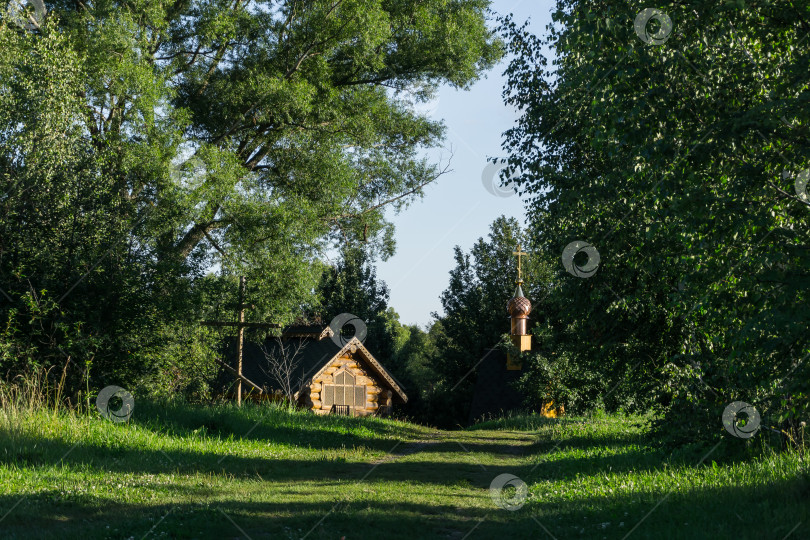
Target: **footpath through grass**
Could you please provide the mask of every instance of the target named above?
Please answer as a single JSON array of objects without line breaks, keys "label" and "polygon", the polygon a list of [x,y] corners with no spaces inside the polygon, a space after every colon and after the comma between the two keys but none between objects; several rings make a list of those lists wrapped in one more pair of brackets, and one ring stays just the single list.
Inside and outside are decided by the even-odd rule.
[{"label": "footpath through grass", "polygon": [[[310,539],[521,538],[576,538],[771,539],[810,537],[810,475],[797,454],[769,454],[741,459],[738,450],[743,441],[718,434],[717,446],[691,449],[667,456],[647,443],[643,419],[609,416],[552,420],[531,416],[486,423],[464,431],[446,432],[389,420],[324,417],[267,406],[228,407],[160,406],[139,403],[130,424],[117,424],[92,416],[13,409],[0,411],[0,538],[118,539],[123,538],[306,538]],[[493,501],[489,485],[502,473],[518,477]],[[525,498],[519,490],[521,480],[529,486]]]}]

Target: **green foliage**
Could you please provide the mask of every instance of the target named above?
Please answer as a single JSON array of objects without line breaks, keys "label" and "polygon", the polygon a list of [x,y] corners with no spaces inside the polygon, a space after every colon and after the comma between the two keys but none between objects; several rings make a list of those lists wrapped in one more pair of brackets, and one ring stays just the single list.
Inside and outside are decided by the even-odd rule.
[{"label": "green foliage", "polygon": [[[810,51],[805,45],[810,14],[808,2],[671,2],[657,6],[672,19],[674,30],[663,45],[646,44],[634,31],[634,21],[644,4],[609,1],[559,1],[549,33],[541,39],[505,18],[502,28],[513,58],[507,70],[506,102],[522,111],[521,120],[505,135],[511,165],[521,165],[517,183],[529,198],[534,243],[558,271],[545,304],[547,347],[535,366],[539,376],[557,379],[584,408],[603,401],[607,407],[660,405],[669,411],[660,433],[680,443],[708,433],[726,404],[739,399],[753,403],[770,425],[790,429],[808,412],[808,319],[809,256],[808,202],[794,188],[798,172],[809,168],[807,71]],[[558,256],[574,240],[588,241],[598,249],[602,261],[595,276],[584,280],[565,273]],[[552,68],[542,54],[546,45],[557,55]]]},{"label": "green foliage", "polygon": [[[514,218],[500,217],[491,224],[488,239],[480,238],[468,253],[464,253],[459,246],[455,248],[456,267],[450,272],[450,283],[441,296],[444,315],[434,314],[436,320],[426,337],[429,343],[419,344],[409,361],[410,370],[424,382],[430,381],[423,396],[424,402],[417,417],[427,419],[435,425],[446,426],[463,425],[467,423],[476,375],[475,368],[488,349],[499,346],[502,336],[509,333],[510,327],[506,305],[515,292],[517,275],[517,259],[513,254],[519,243],[524,249],[529,243],[529,237]],[[549,277],[549,271],[542,260],[531,253],[522,259],[523,291],[532,301],[544,297]],[[533,313],[545,309],[535,304]]]},{"label": "green foliage", "polygon": [[205,327],[190,325],[175,322],[162,324],[150,330],[141,343],[143,349],[138,358],[151,369],[138,380],[138,387],[143,395],[155,398],[177,395],[185,396],[194,401],[208,400],[212,397],[210,384],[217,376],[218,366],[214,361],[219,343],[219,334]]},{"label": "green foliage", "polygon": [[441,322],[434,322],[425,331],[417,325],[402,326],[399,335],[401,340],[395,355],[386,365],[392,373],[404,387],[409,399],[407,404],[396,412],[409,418],[416,422],[428,425],[436,425],[435,419],[431,415],[435,412],[432,405],[437,389],[438,377],[435,368],[438,355],[437,336],[442,332]]},{"label": "green foliage", "polygon": [[403,328],[407,331],[407,338],[399,349],[394,367],[398,373],[399,380],[409,381],[408,387],[412,389],[410,396],[412,405],[416,399],[422,396],[431,394],[434,390],[436,385],[436,373],[434,367],[434,363],[439,351],[436,345],[437,337],[442,328],[441,323],[437,321],[430,325],[427,331],[416,325],[410,325]]},{"label": "green foliage", "polygon": [[340,258],[335,264],[325,269],[319,285],[318,293],[323,319],[327,322],[341,313],[351,313],[369,324],[377,314],[385,311],[390,293],[386,284],[377,279],[376,270],[366,251],[360,248],[344,245],[341,251]]},{"label": "green foliage", "polygon": [[[442,173],[438,166],[419,157],[422,150],[442,142],[443,125],[415,112],[408,99],[428,100],[440,83],[466,88],[501,57],[501,45],[485,24],[486,0],[430,0],[426,2],[333,2],[193,1],[168,4],[154,0],[127,2],[94,1],[49,4],[49,14],[39,30],[25,31],[4,14],[0,30],[0,371],[11,374],[68,363],[68,383],[74,390],[92,383],[142,384],[150,391],[185,391],[203,397],[212,354],[211,336],[195,327],[201,319],[232,317],[237,303],[235,277],[248,276],[249,319],[286,323],[316,301],[314,292],[323,269],[317,259],[330,242],[367,240],[374,255],[389,256],[394,248],[392,227],[384,218],[385,208],[402,209]],[[213,268],[221,277],[203,278]]]},{"label": "green foliage", "polygon": [[[341,252],[341,258],[332,266],[325,268],[317,292],[321,302],[317,309],[319,318],[327,325],[335,317],[343,313],[351,313],[366,323],[367,335],[364,343],[375,356],[388,366],[407,337],[407,332],[399,322],[399,315],[387,305],[389,294],[387,285],[376,278],[376,269],[365,250],[345,245]],[[347,325],[343,331],[352,333],[352,327]]]}]

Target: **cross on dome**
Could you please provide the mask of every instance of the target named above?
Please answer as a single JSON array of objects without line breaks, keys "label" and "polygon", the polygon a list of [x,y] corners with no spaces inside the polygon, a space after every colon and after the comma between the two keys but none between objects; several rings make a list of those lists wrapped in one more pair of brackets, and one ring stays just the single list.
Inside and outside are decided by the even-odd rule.
[{"label": "cross on dome", "polygon": [[521,256],[524,256],[529,255],[525,252],[523,252],[522,253],[520,244],[518,244],[517,247],[517,251],[513,252],[513,255],[516,255],[518,259],[518,282],[522,282],[522,279]]}]

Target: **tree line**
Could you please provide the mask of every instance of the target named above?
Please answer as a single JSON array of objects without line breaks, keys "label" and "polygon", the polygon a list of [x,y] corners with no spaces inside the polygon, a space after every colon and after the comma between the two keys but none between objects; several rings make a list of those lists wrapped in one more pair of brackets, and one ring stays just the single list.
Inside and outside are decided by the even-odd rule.
[{"label": "tree line", "polygon": [[[184,1],[138,2],[55,3],[36,29],[3,16],[0,34],[0,365],[4,378],[46,367],[63,372],[75,391],[112,382],[137,385],[156,394],[204,395],[220,336],[197,322],[229,316],[237,302],[237,275],[248,275],[249,320],[285,323],[351,311],[368,321],[370,346],[406,385],[413,400],[404,414],[448,426],[465,422],[475,377],[472,367],[508,330],[504,303],[512,295],[515,270],[511,252],[518,243],[531,251],[526,276],[538,349],[527,355],[520,387],[532,408],[553,400],[572,412],[592,409],[657,410],[661,438],[679,444],[716,433],[721,412],[733,400],[753,403],[768,426],[789,440],[810,408],[807,289],[810,284],[808,241],[808,87],[810,7],[806,1],[667,2],[655,9],[616,0],[558,0],[552,25],[539,37],[507,16],[490,30],[485,0],[256,2]],[[445,170],[419,153],[442,142],[444,125],[415,112],[407,100],[427,101],[441,84],[465,88],[507,54],[505,102],[521,111],[518,123],[504,135],[510,177],[527,205],[529,228],[501,217],[467,254],[458,247],[441,308],[430,328],[401,325],[372,266],[395,250],[394,230],[383,212],[405,207]],[[330,265],[323,254],[340,245],[340,260]]]},{"label": "tree line", "polygon": [[[810,287],[810,202],[807,198],[809,97],[808,84],[810,5],[806,2],[745,1],[729,2],[664,2],[653,9],[633,2],[560,0],[546,35],[536,36],[506,16],[500,23],[510,56],[505,101],[521,111],[520,120],[505,135],[511,173],[527,201],[535,250],[557,271],[541,307],[546,317],[539,329],[546,350],[535,362],[537,375],[549,384],[533,386],[544,397],[584,405],[655,407],[663,414],[657,429],[662,439],[682,444],[717,433],[722,412],[731,401],[754,404],[767,426],[789,441],[810,409],[810,342],[807,292]],[[590,243],[600,255],[598,271],[590,277],[572,276],[559,263],[562,252],[575,240]]]},{"label": "tree line", "polygon": [[[806,2],[667,2],[655,9],[620,1],[560,0],[556,5],[553,24],[539,37],[509,17],[499,19],[509,58],[504,101],[520,111],[520,119],[503,137],[510,163],[501,175],[516,185],[527,205],[529,227],[523,242],[545,273],[528,293],[535,304],[533,330],[540,348],[524,358],[527,372],[519,384],[533,408],[552,400],[572,412],[602,407],[612,410],[656,410],[660,419],[655,427],[659,440],[678,445],[716,436],[724,408],[739,400],[753,405],[762,417],[763,431],[783,444],[796,440],[810,408],[810,338],[808,333],[810,276],[809,124],[810,4]],[[442,300],[445,312],[430,331],[437,355],[426,364],[441,372],[432,385],[449,387],[478,360],[481,347],[497,340],[496,318],[509,289],[487,270],[488,252],[477,249],[483,240],[467,255],[457,250],[457,264]],[[441,410],[463,409],[470,386],[464,382]],[[487,248],[496,253],[505,223],[495,222]],[[452,415],[458,423],[464,411]]]}]

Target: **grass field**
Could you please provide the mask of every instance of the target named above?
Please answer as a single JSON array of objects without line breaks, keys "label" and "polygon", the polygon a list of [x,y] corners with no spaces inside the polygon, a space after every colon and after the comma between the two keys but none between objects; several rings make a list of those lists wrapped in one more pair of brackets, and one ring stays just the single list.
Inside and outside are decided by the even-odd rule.
[{"label": "grass field", "polygon": [[[115,424],[94,414],[85,415],[34,408],[3,408],[0,416],[0,538],[116,539],[125,538],[307,538],[311,539],[518,538],[594,538],[753,539],[810,538],[810,473],[798,454],[739,453],[743,441],[718,433],[717,444],[667,455],[649,444],[644,418],[612,416],[551,420],[529,415],[485,423],[463,431],[440,431],[398,421],[316,416],[272,406],[216,407],[138,403],[130,423]],[[519,478],[493,499],[489,486],[503,473]],[[525,496],[520,490],[520,480],[528,486]]]}]

